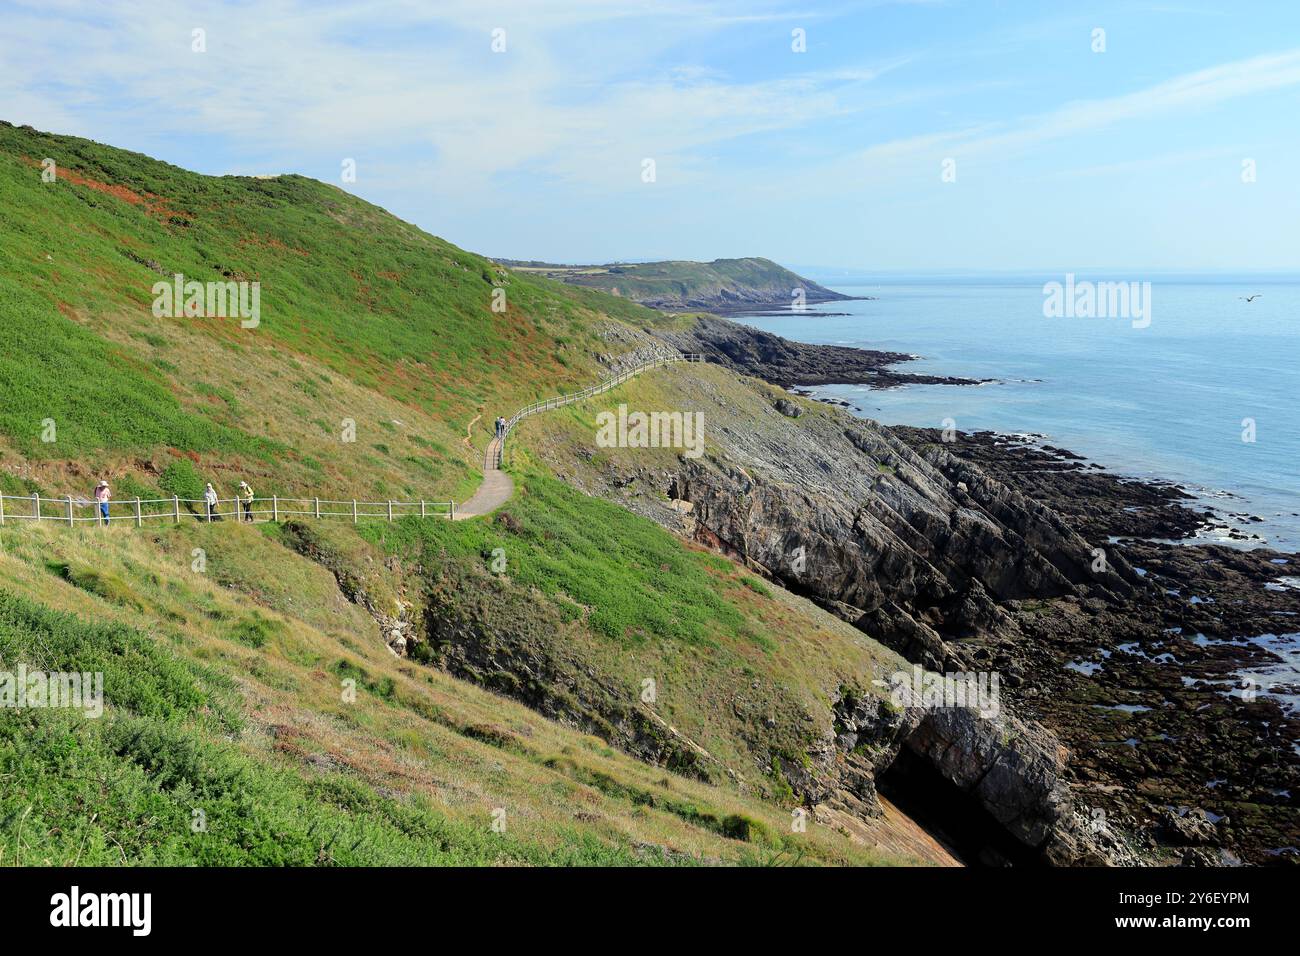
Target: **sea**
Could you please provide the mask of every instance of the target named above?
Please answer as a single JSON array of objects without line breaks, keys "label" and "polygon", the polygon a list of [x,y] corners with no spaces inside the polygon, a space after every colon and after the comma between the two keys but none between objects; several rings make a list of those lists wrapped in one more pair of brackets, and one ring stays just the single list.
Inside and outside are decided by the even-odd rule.
[{"label": "sea", "polygon": [[[911,276],[811,272],[807,277],[858,300],[817,304],[772,315],[735,316],[736,320],[798,341],[902,352],[918,357],[895,367],[900,371],[989,380],[978,386],[910,385],[889,389],[837,384],[814,389],[817,396],[847,401],[853,414],[885,423],[1001,432],[1068,449],[1119,475],[1173,481],[1223,518],[1202,530],[1200,539],[1238,546],[1269,546],[1285,552],[1300,552],[1300,276],[1059,274]],[[1100,283],[1126,283],[1122,296]],[[1230,527],[1251,536],[1243,541],[1228,534]],[[1088,284],[1098,293],[1088,306]]]}]

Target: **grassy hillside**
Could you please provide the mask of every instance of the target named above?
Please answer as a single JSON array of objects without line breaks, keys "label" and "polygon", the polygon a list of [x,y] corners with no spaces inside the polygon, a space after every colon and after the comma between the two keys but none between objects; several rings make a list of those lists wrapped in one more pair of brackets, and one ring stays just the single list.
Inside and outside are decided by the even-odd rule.
[{"label": "grassy hillside", "polygon": [[671,309],[735,307],[744,304],[768,304],[789,306],[794,289],[803,289],[808,301],[821,301],[846,298],[765,258],[751,257],[738,259],[718,259],[711,262],[673,261],[585,266],[557,266],[540,263],[512,263],[515,273],[544,275],[576,286],[596,289],[657,308]]},{"label": "grassy hillside", "polygon": [[[868,688],[895,657],[819,609],[611,504],[587,497],[561,483],[516,442],[516,498],[489,520],[374,523],[69,527],[8,523],[0,528],[0,669],[103,672],[107,713],[97,721],[63,709],[0,709],[0,864],[336,864],[885,863],[946,857],[895,815],[792,830],[789,777],[833,731],[829,702],[844,688]],[[601,377],[602,360],[645,343],[644,329],[672,320],[602,293],[508,272],[329,186],[301,178],[207,178],[107,146],[0,125],[0,492],[83,496],[104,475],[119,495],[186,494],[209,479],[225,492],[247,476],[260,493],[464,498],[477,483],[487,427],[495,414]],[[262,282],[261,324],[243,329],[237,319],[153,316],[152,283],[171,273]],[[409,657],[388,649],[394,627],[409,630]],[[58,161],[58,179],[42,181],[43,158]],[[490,308],[497,288],[506,289],[507,312]],[[606,406],[627,399],[626,387],[600,396]],[[343,420],[356,422],[356,442],[341,440]]]},{"label": "grassy hillside", "polygon": [[[293,175],[269,179],[203,176],[89,141],[0,124],[0,302],[7,320],[0,326],[0,469],[35,482],[51,495],[87,492],[92,477],[104,473],[152,487],[169,461],[186,454],[226,486],[246,475],[263,491],[320,488],[323,494],[436,497],[470,490],[485,430],[470,424],[595,376],[592,353],[616,351],[601,339],[602,327],[628,319],[643,324],[664,320],[648,310],[537,278],[521,276],[433,237],[334,187]],[[198,281],[258,281],[261,285],[261,324],[250,330],[232,318],[154,318],[152,284],[177,273]],[[43,159],[57,162],[54,182],[42,180]],[[356,442],[342,442],[345,419],[355,422]],[[495,289],[504,289],[505,312],[492,311]],[[52,420],[56,441],[42,441]]]},{"label": "grassy hillside", "polygon": [[[489,522],[372,525],[367,536],[387,554],[424,569],[423,593],[415,596],[427,616],[480,621],[492,644],[491,670],[473,659],[463,668],[467,677],[545,708],[552,705],[550,686],[527,686],[529,672],[549,667],[555,682],[570,689],[563,707],[607,739],[625,739],[629,749],[656,749],[663,741],[640,741],[642,733],[660,737],[655,718],[673,727],[689,744],[660,748],[669,762],[685,759],[695,774],[708,779],[745,778],[749,789],[788,801],[791,789],[778,770],[782,764],[804,765],[819,742],[832,734],[830,696],[846,685],[865,693],[904,664],[901,659],[811,605],[770,586],[730,560],[696,546],[686,546],[658,526],[605,501],[588,498],[539,471],[527,471],[519,495]],[[648,680],[653,682],[653,706],[639,707]],[[450,652],[432,645],[424,652],[435,662]],[[449,629],[433,625],[430,637],[446,639]],[[626,722],[637,728],[629,734],[620,729]]]},{"label": "grassy hillside", "polygon": [[[881,862],[889,858],[850,844],[822,827],[792,836],[786,808],[639,763],[597,739],[543,718],[523,706],[387,652],[366,614],[342,597],[328,571],[277,543],[278,529],[193,525],[157,531],[6,527],[0,534],[0,670],[24,661],[32,669],[103,672],[107,709],[100,721],[66,710],[0,710],[0,864],[407,864],[704,862]],[[207,549],[207,572],[192,571],[193,548]],[[504,810],[504,833],[492,829],[494,811]],[[342,695],[348,679],[356,681],[355,702]]]}]

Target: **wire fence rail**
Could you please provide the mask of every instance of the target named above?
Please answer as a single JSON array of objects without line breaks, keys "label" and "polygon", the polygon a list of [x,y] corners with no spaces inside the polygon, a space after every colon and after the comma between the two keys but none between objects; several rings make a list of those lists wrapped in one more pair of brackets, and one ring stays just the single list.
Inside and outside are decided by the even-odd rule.
[{"label": "wire fence rail", "polygon": [[611,378],[577,392],[533,403],[519,410],[505,423],[497,451],[496,467],[500,468],[503,462],[507,440],[512,429],[524,419],[538,413],[569,405],[602,393],[618,386],[644,371],[680,362],[704,362],[706,357],[700,352],[672,355],[664,355],[643,361]]},{"label": "wire fence rail", "polygon": [[178,523],[189,520],[204,522],[224,521],[278,521],[287,517],[342,518],[356,522],[376,519],[392,521],[407,517],[455,519],[456,507],[455,501],[372,501],[284,497],[220,498],[210,507],[205,499],[170,498],[152,499],[111,499],[106,502],[72,496],[57,497],[0,495],[0,525],[13,522],[51,522],[72,526],[82,523],[107,524],[132,523],[138,527],[147,522]]},{"label": "wire fence rail", "polygon": [[[285,517],[340,518],[356,521],[377,519],[391,521],[406,517],[455,519],[457,504],[453,501],[370,501],[288,497],[220,498],[210,507],[206,499],[170,498],[144,499],[111,499],[106,503],[78,496],[47,497],[36,494],[29,496],[0,495],[0,526],[14,522],[50,522],[72,526],[87,523],[104,525],[129,523],[141,528],[147,521],[178,524],[189,519],[202,522],[226,521],[279,521]],[[644,371],[680,362],[703,362],[706,356],[696,353],[659,356],[639,363],[604,381],[574,393],[539,401],[520,409],[505,423],[496,455],[495,467],[501,468],[508,435],[520,421],[537,413],[566,406],[613,389]]]}]

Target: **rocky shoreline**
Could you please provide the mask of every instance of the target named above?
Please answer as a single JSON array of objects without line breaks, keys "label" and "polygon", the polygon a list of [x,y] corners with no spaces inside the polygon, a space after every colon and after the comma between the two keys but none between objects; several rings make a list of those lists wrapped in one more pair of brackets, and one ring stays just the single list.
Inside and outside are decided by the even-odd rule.
[{"label": "rocky shoreline", "polygon": [[658,336],[684,353],[704,353],[713,361],[740,374],[757,377],[786,388],[833,384],[862,384],[882,388],[911,384],[975,385],[982,382],[974,379],[906,373],[891,366],[914,360],[914,356],[904,353],[802,343],[720,318],[701,315],[689,329],[661,332]]},{"label": "rocky shoreline", "polygon": [[[902,792],[941,794],[939,811],[995,822],[1020,850],[980,842],[965,859],[996,863],[1216,865],[1300,863],[1300,731],[1295,642],[1277,637],[1300,632],[1300,556],[1182,542],[1217,518],[1174,484],[1124,479],[1067,451],[990,433],[944,435],[935,430],[877,425],[770,388],[838,351],[801,345],[717,319],[666,337],[678,348],[713,352],[717,363],[752,376],[735,384],[682,375],[678,400],[704,410],[711,423],[710,454],[664,472],[638,466],[634,455],[586,472],[556,460],[555,467],[576,485],[615,500],[701,543],[732,555],[787,589],[812,600],[929,672],[994,672],[1002,677],[1003,721],[957,720],[946,709],[906,708],[901,723],[882,713],[844,711],[835,745],[814,760],[815,778],[790,780],[805,800],[844,812],[868,814],[877,787],[902,782]],[[882,352],[859,355],[857,369],[877,368]]]},{"label": "rocky shoreline", "polygon": [[1285,582],[1300,566],[1300,555],[1171,542],[1188,538],[1216,516],[1187,507],[1190,496],[1172,485],[1120,478],[1060,449],[1034,447],[993,433],[962,434],[945,443],[937,430],[900,427],[890,429],[921,453],[938,447],[1056,510],[1087,540],[1123,559],[1143,583],[1132,599],[1111,601],[1069,594],[1049,608],[1036,601],[1016,602],[1006,609],[1017,627],[946,644],[943,668],[962,670],[992,663],[1011,674],[1009,694],[1018,712],[1051,728],[1070,749],[1069,779],[1115,822],[1140,835],[1144,848],[1161,861],[1201,864],[1300,862],[1300,686],[1293,684],[1300,628],[1300,587]]}]

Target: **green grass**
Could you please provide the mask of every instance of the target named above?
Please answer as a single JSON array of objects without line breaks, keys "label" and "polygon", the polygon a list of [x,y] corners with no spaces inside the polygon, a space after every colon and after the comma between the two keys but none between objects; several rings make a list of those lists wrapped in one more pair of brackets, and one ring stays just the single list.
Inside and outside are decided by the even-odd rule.
[{"label": "green grass", "polygon": [[4,471],[0,471],[0,494],[8,496],[28,496],[42,492],[41,486],[33,479],[16,476]]},{"label": "green grass", "polygon": [[635,861],[630,853],[579,836],[551,851],[445,818],[421,799],[388,799],[340,773],[309,780],[253,760],[223,738],[239,730],[231,682],[180,660],[150,637],[126,626],[95,624],[54,612],[0,591],[0,661],[10,668],[23,661],[32,670],[103,673],[107,710],[103,719],[87,719],[74,710],[0,709],[0,846],[6,863],[201,865],[477,865],[507,862],[534,864],[625,864]]},{"label": "green grass", "polygon": [[255,610],[251,615],[242,619],[233,626],[228,633],[231,639],[251,648],[260,648],[264,646],[274,637],[284,632],[284,626],[276,619],[264,617]]},{"label": "green grass", "polygon": [[47,564],[50,571],[79,588],[118,605],[138,608],[139,604],[129,587],[118,577],[108,572],[67,561],[54,561]]},{"label": "green grass", "polygon": [[[513,272],[409,225],[335,187],[291,174],[272,179],[202,176],[136,154],[76,138],[0,124],[0,366],[0,438],[37,465],[70,460],[121,477],[125,460],[164,463],[171,448],[202,456],[205,475],[232,467],[289,496],[308,482],[364,496],[386,490],[426,497],[464,489],[486,438],[480,428],[475,449],[462,446],[467,424],[585,384],[599,375],[592,355],[610,350],[596,329],[609,321],[650,325],[667,321],[654,312],[604,294]],[[236,319],[153,317],[153,284],[177,272],[192,280],[260,282],[261,324],[244,330]],[[392,432],[392,418],[406,423],[382,443],[384,461],[367,460],[353,449],[374,446],[368,437]],[[358,422],[358,445],[341,448],[336,437],[345,416]],[[60,174],[54,182],[42,182],[40,160],[55,158]],[[506,289],[506,313],[491,310],[495,288]],[[83,492],[81,488],[49,487],[51,495]]]},{"label": "green grass", "polygon": [[[888,862],[888,857],[840,843],[830,831],[796,839],[782,835],[788,810],[637,763],[601,743],[449,676],[392,657],[366,629],[365,614],[333,595],[329,572],[277,545],[274,527],[232,527],[223,535],[204,525],[185,525],[149,532],[72,531],[33,526],[0,530],[0,562],[7,585],[0,593],[0,670],[102,671],[107,708],[99,720],[68,710],[0,708],[0,865],[213,865],[537,865],[722,862],[761,863],[777,853],[815,862]],[[33,564],[43,554],[46,565],[85,568],[93,556],[96,573],[119,580],[136,601],[129,606]],[[209,550],[209,575],[181,570],[196,542]],[[509,807],[509,833],[491,832],[489,810]],[[356,680],[356,703],[340,701],[339,685]],[[52,610],[31,599],[33,594],[79,613]]]},{"label": "green grass", "polygon": [[[491,393],[493,376],[506,367],[535,382],[554,369],[547,356],[593,340],[583,311],[607,308],[639,322],[659,321],[652,312],[544,280],[511,274],[496,264],[422,232],[339,189],[292,174],[270,179],[201,176],[134,154],[71,137],[47,135],[0,124],[0,189],[6,194],[5,220],[22,231],[4,235],[2,250],[14,254],[17,275],[26,275],[50,306],[53,292],[74,308],[102,309],[104,298],[147,310],[159,273],[144,263],[159,262],[166,276],[176,272],[203,281],[242,277],[262,282],[262,325],[255,330],[372,388],[430,401],[448,401],[448,391],[476,403]],[[155,197],[171,214],[155,213],[70,178],[44,184],[30,160],[49,155],[80,178]],[[229,322],[217,331],[233,341],[253,345],[260,340]],[[508,313],[491,312],[491,293],[498,286],[507,289]],[[162,321],[141,335],[166,341],[178,322]],[[428,370],[428,378],[393,374],[401,362]],[[84,288],[65,281],[71,273],[90,281]]]},{"label": "green grass", "polygon": [[84,458],[104,449],[137,452],[159,447],[179,447],[199,452],[216,451],[271,460],[283,447],[186,412],[159,374],[85,328],[58,314],[35,292],[18,284],[10,273],[0,274],[0,307],[6,318],[0,325],[0,389],[6,397],[0,408],[0,429],[28,458]]},{"label": "green grass", "polygon": [[560,595],[590,610],[586,622],[595,632],[629,647],[654,639],[715,647],[719,634],[755,636],[746,617],[721,595],[717,579],[709,571],[718,566],[711,556],[685,549],[663,529],[610,503],[586,497],[540,472],[531,472],[520,480],[517,497],[488,522],[406,522],[396,526],[372,525],[365,533],[391,548],[430,548],[462,560],[473,555],[489,566],[500,548],[506,562],[506,572],[517,585],[534,588],[551,598]]},{"label": "green grass", "polygon": [[159,478],[159,487],[168,494],[189,501],[195,501],[203,498],[205,490],[205,482],[192,461],[186,458],[180,458],[166,465]]}]

